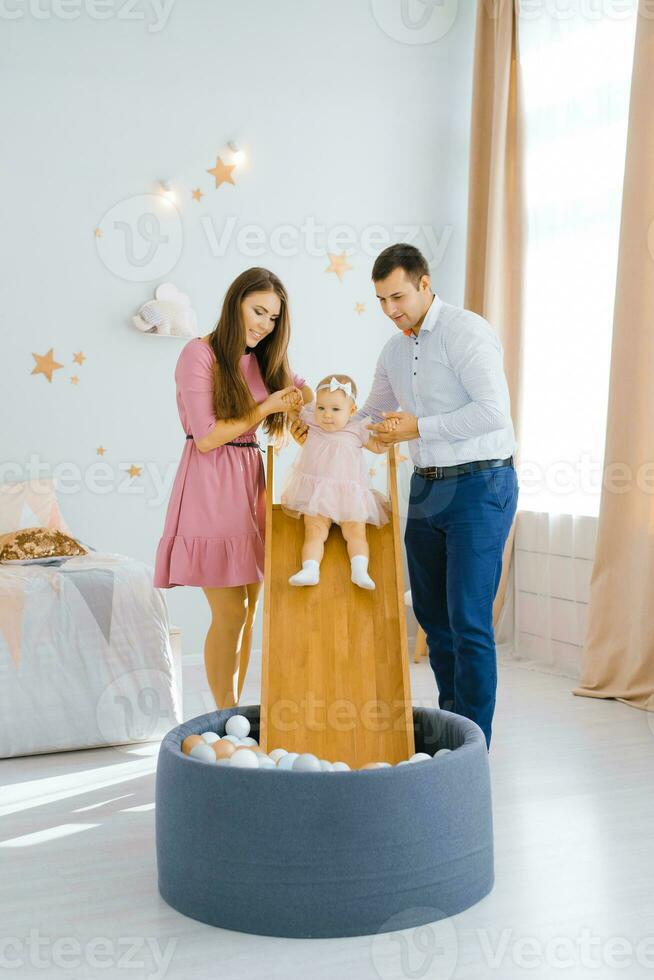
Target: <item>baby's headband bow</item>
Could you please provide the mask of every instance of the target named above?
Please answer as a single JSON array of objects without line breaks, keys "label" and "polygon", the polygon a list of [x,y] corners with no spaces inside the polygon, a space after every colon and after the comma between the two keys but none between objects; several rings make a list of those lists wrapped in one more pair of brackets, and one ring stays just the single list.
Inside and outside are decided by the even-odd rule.
[{"label": "baby's headband bow", "polygon": [[350,381],[344,384],[338,381],[337,377],[332,377],[328,385],[327,383],[318,386],[317,391],[324,389],[328,389],[333,392],[339,389],[343,390],[346,394],[346,395],[354,400],[354,397],[352,393],[352,387]]}]

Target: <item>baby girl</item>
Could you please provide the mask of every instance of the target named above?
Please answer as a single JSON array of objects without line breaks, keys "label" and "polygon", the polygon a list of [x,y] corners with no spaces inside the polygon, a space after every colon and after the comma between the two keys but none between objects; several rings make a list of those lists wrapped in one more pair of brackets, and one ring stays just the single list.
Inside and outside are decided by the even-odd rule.
[{"label": "baby girl", "polygon": [[318,585],[320,564],[324,553],[324,546],[332,521],[340,525],[351,562],[351,580],[362,588],[372,590],[376,586],[368,573],[369,551],[366,534],[366,523],[382,526],[388,522],[388,501],[377,491],[371,489],[368,482],[366,461],[362,449],[384,454],[387,450],[367,428],[371,418],[355,421],[350,417],[356,412],[357,389],[353,380],[344,374],[325,377],[316,388],[316,401],[303,406],[298,416],[308,427],[306,439],[283,484],[280,500],[282,509],[292,517],[304,517],[305,534],[302,552],[302,569],[288,579],[293,586]]}]

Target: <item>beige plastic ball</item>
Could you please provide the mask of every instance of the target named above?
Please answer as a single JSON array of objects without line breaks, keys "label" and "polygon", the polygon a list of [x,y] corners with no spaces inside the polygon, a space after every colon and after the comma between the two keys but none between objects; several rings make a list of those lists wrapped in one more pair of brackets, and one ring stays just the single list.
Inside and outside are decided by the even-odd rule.
[{"label": "beige plastic ball", "polygon": [[203,739],[200,735],[188,735],[183,741],[181,745],[182,753],[189,755],[192,747],[199,744],[206,744]]},{"label": "beige plastic ball", "polygon": [[230,759],[236,750],[236,746],[230,741],[221,739],[217,742],[213,743],[211,747],[213,748],[215,755],[217,759]]}]

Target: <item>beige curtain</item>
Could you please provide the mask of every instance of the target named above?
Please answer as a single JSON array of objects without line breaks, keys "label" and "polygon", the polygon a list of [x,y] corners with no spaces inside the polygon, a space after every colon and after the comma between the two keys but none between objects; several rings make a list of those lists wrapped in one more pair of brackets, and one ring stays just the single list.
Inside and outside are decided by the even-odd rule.
[{"label": "beige curtain", "polygon": [[[523,281],[524,205],[522,154],[522,100],[520,92],[518,61],[518,0],[478,0],[475,47],[470,162],[466,276],[464,306],[488,319],[498,332],[504,348],[505,366],[518,445],[519,398],[522,351],[522,291]],[[495,626],[502,612],[513,551],[515,521],[505,545],[502,575],[494,607]]]},{"label": "beige curtain", "polygon": [[604,470],[596,552],[591,579],[589,622],[584,648],[580,684],[572,693],[583,696],[618,699],[638,708],[654,711],[654,182],[654,99],[651,92],[654,75],[654,21],[647,15],[651,0],[641,0],[636,32],[614,320]]}]

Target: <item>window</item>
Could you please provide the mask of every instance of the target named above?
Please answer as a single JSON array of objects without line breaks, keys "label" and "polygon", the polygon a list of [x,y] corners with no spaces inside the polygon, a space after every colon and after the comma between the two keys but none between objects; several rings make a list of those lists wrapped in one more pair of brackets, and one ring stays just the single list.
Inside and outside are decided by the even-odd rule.
[{"label": "window", "polygon": [[520,445],[521,509],[593,515],[599,512],[607,408],[613,312],[618,253],[620,216],[636,17],[636,0],[630,10],[620,4],[621,15],[593,14],[589,4],[583,14],[576,3],[566,12],[564,4],[541,4],[537,16],[525,6],[519,21],[519,48],[526,109],[526,203],[527,215],[523,387]]}]

